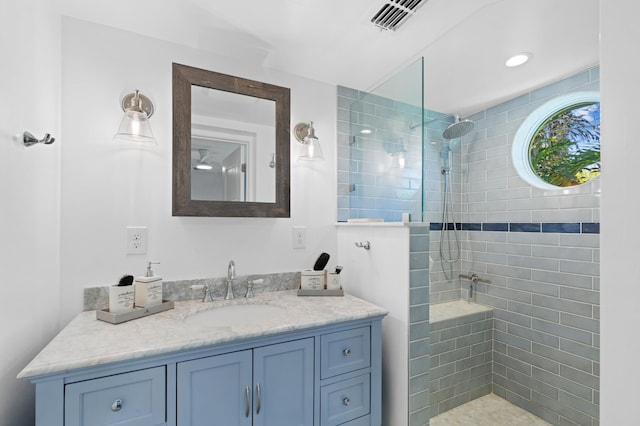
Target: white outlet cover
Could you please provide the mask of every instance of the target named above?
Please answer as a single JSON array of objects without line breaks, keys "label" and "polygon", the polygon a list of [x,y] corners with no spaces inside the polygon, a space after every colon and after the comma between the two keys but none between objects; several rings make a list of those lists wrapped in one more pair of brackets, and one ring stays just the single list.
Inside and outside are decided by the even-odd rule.
[{"label": "white outlet cover", "polygon": [[147,254],[147,243],[148,233],[147,227],[141,226],[127,226],[126,229],[126,254]]},{"label": "white outlet cover", "polygon": [[306,247],[306,227],[302,226],[294,226],[292,229],[292,245],[293,249],[302,249]]}]

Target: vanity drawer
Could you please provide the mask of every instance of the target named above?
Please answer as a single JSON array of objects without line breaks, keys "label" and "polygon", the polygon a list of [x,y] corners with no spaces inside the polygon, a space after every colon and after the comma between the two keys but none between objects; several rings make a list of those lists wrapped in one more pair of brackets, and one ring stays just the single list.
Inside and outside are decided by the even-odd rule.
[{"label": "vanity drawer", "polygon": [[333,333],[321,336],[321,378],[323,379],[356,370],[369,367],[370,365],[370,352],[371,346],[370,339],[370,327],[364,327],[356,329]]},{"label": "vanity drawer", "polygon": [[152,426],[166,424],[166,399],[165,388],[166,379],[165,366],[158,367],[68,384],[65,387],[65,426],[85,425],[120,425]]},{"label": "vanity drawer", "polygon": [[321,387],[321,400],[320,404],[321,422],[322,426],[328,426],[339,425],[366,415],[370,413],[370,374],[360,376]]}]

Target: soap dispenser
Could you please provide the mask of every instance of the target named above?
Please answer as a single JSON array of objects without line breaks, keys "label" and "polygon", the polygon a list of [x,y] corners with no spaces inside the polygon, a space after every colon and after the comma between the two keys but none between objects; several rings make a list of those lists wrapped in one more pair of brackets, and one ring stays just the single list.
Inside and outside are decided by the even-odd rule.
[{"label": "soap dispenser", "polygon": [[135,278],[134,286],[135,288],[135,305],[138,307],[145,307],[145,308],[161,304],[163,300],[163,287],[162,278],[154,275],[151,268],[153,264],[158,264],[161,262],[156,262],[148,261],[145,276],[140,276]]}]

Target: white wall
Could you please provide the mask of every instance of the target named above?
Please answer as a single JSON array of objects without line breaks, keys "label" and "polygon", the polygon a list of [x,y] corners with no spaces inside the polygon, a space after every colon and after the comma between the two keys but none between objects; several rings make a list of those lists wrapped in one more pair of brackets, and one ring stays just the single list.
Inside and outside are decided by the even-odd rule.
[{"label": "white wall", "polygon": [[[18,380],[14,377],[57,331],[59,306],[59,193],[61,136],[59,123],[60,75],[60,19],[52,12],[49,0],[26,0],[19,2],[0,2],[0,51],[2,55],[2,67],[0,73],[0,194],[3,201],[0,211],[0,264],[3,303],[0,315],[0,425],[26,425],[34,423],[34,393],[32,384]],[[46,131],[58,139],[52,146],[37,145],[27,149],[14,141],[13,136],[28,130],[41,139]]]},{"label": "white wall", "polygon": [[[81,308],[83,287],[111,284],[125,273],[142,274],[147,258],[163,262],[153,269],[167,280],[224,276],[228,260],[235,259],[238,274],[294,271],[311,266],[320,252],[336,253],[335,228],[335,86],[248,65],[244,58],[234,60],[86,22],[61,17],[45,0],[0,3],[0,51],[4,57],[0,87],[0,174],[3,203],[0,224],[1,264],[4,277],[3,295],[8,302],[2,310],[3,327],[0,336],[0,425],[26,425],[34,423],[34,386],[14,377]],[[171,156],[172,130],[171,65],[172,61],[267,82],[291,88],[291,129],[297,122],[314,120],[326,160],[317,164],[296,164],[298,143],[292,139],[291,219],[180,218],[171,216]],[[111,142],[121,117],[120,98],[137,88],[154,100],[157,109],[150,122],[160,145],[150,148]],[[125,255],[125,226],[149,226],[149,255]],[[50,131],[57,139],[53,145],[24,148],[12,140],[13,135],[28,129],[39,137]],[[307,249],[292,250],[292,229],[294,225],[307,226]]]},{"label": "white wall", "polygon": [[601,424],[605,426],[637,424],[638,386],[640,382],[640,344],[638,329],[640,325],[640,284],[637,278],[637,267],[640,251],[640,194],[638,188],[638,178],[640,151],[637,104],[640,97],[640,87],[637,80],[640,75],[640,63],[638,56],[629,51],[640,39],[640,27],[637,23],[640,5],[632,0],[602,0],[600,4],[601,24],[601,83],[602,133],[604,141],[602,148],[601,249]]},{"label": "white wall", "polygon": [[[62,25],[62,122],[65,139],[62,151],[62,201],[61,242],[62,322],[66,322],[81,309],[82,287],[111,284],[124,273],[141,274],[146,260],[151,258],[162,263],[153,269],[166,280],[225,276],[228,260],[234,259],[239,274],[294,271],[311,266],[321,252],[335,253],[335,127],[335,87],[295,76],[244,65],[239,62],[155,39],[71,18],[64,18]],[[235,218],[183,218],[171,216],[171,145],[172,129],[171,62],[180,63],[267,82],[291,88],[291,128],[299,121],[314,121],[326,159],[323,163],[302,165],[295,162],[299,144],[292,139],[291,204],[291,219]],[[147,148],[114,143],[111,139],[121,118],[120,96],[137,88],[154,101],[157,109],[150,121],[159,145]],[[125,226],[148,226],[148,255],[125,255]],[[292,225],[307,226],[307,249],[292,250]]]},{"label": "white wall", "polygon": [[[383,343],[382,366],[383,371],[382,412],[384,425],[407,425],[409,421],[408,405],[409,399],[409,228],[400,226],[353,225],[339,226],[338,231],[339,264],[345,268],[341,274],[341,284],[346,292],[383,307],[389,312],[382,322]],[[372,249],[368,250],[354,246],[356,241],[369,241]]]}]

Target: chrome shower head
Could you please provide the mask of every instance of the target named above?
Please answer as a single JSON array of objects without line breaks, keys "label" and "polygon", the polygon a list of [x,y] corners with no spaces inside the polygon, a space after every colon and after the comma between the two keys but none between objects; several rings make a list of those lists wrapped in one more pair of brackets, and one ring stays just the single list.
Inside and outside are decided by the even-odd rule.
[{"label": "chrome shower head", "polygon": [[457,115],[455,121],[455,122],[448,126],[444,131],[442,135],[444,138],[449,140],[452,139],[459,138],[469,133],[473,129],[475,125],[473,121],[467,119],[461,120]]}]

